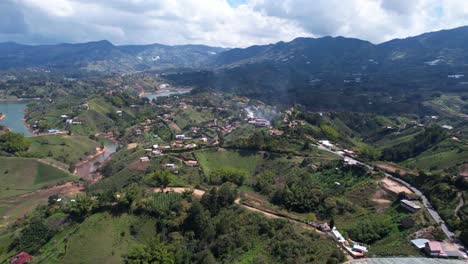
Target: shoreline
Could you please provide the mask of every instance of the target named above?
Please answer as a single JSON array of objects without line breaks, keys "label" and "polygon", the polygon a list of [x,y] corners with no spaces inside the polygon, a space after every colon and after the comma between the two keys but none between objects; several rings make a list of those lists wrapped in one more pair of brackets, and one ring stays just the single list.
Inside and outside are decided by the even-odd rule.
[{"label": "shoreline", "polygon": [[16,102],[31,101],[35,101],[44,100],[43,98],[0,98],[0,102]]},{"label": "shoreline", "polygon": [[146,95],[157,94],[161,94],[171,92],[189,92],[193,89],[189,88],[179,88],[177,89],[159,89],[154,92],[150,92],[144,91],[139,93],[139,97],[145,97]]}]

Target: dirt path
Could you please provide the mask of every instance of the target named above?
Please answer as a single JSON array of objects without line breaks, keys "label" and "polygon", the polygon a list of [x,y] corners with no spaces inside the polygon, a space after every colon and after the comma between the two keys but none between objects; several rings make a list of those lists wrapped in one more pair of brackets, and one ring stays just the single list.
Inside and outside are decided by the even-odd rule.
[{"label": "dirt path", "polygon": [[418,175],[417,172],[409,170],[409,169],[399,166],[392,164],[380,162],[378,162],[374,164],[376,167],[381,169],[387,172],[391,173],[395,173],[398,171],[401,176],[403,176],[407,174]]},{"label": "dirt path", "polygon": [[69,171],[46,160],[42,159],[38,159],[38,161],[46,165],[48,165],[58,169],[64,172],[69,173],[70,173]]},{"label": "dirt path", "polygon": [[167,122],[169,126],[177,132],[181,132],[182,131],[176,123],[172,121],[168,120],[165,122]]},{"label": "dirt path", "polygon": [[457,217],[460,218],[458,214],[458,212],[464,205],[464,198],[462,193],[458,193],[457,197],[461,200],[460,201],[456,208],[454,212]]}]

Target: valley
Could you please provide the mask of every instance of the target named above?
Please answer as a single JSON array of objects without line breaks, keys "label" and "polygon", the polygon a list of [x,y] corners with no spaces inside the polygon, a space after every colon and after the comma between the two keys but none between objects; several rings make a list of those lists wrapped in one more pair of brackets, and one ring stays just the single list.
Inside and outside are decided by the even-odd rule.
[{"label": "valley", "polygon": [[157,263],[362,263],[397,258],[404,261],[421,261],[434,257],[458,259],[448,263],[464,263],[468,241],[468,121],[468,94],[464,86],[465,58],[459,48],[460,40],[448,38],[439,49],[440,35],[467,34],[465,27],[375,45],[365,41],[340,37],[308,38],[242,49],[227,49],[193,45],[181,46],[148,45],[140,46],[118,46],[105,41],[76,44],[33,46],[10,43],[0,44],[1,63],[0,78],[0,217],[0,262],[4,263],[22,251],[34,256],[34,263],[139,263],[142,258],[158,259]]}]

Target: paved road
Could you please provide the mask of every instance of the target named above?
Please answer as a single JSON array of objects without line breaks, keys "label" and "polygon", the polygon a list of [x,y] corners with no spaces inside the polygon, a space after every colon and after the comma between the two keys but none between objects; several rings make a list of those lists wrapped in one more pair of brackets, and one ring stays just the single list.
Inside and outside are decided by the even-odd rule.
[{"label": "paved road", "polygon": [[[387,173],[383,173],[388,177],[395,181],[396,181],[405,186],[415,193],[421,197],[422,203],[436,223],[440,225],[441,228],[447,237],[452,241],[452,237],[455,237],[455,234],[449,230],[445,223],[437,212],[432,206],[426,196],[418,189],[407,182],[399,178],[393,176]],[[365,166],[370,170],[374,171],[374,167],[351,158],[344,155],[335,151],[331,150],[326,147],[322,145],[314,145],[322,150],[330,152],[335,154],[345,159],[346,162],[353,164],[359,164]],[[464,249],[466,247],[460,243],[456,243],[460,248]]]}]

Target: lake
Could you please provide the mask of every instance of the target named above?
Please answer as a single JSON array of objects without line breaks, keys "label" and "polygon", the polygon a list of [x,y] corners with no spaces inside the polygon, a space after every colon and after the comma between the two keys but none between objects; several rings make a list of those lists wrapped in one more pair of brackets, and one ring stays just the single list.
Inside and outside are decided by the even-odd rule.
[{"label": "lake", "polygon": [[0,113],[6,114],[6,116],[0,123],[0,124],[9,128],[14,132],[23,134],[26,136],[31,136],[31,133],[22,121],[24,117],[28,102],[24,101],[0,101]]},{"label": "lake", "polygon": [[150,94],[146,94],[143,96],[147,98],[150,100],[156,99],[160,97],[166,97],[172,95],[177,95],[189,93],[192,90],[169,90],[160,93]]}]

